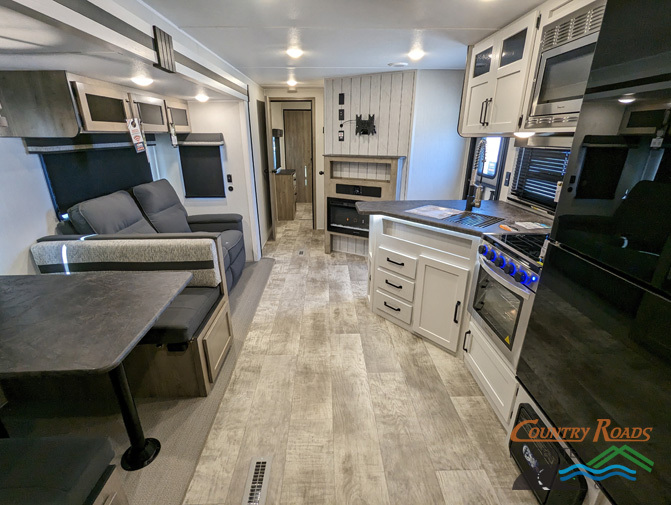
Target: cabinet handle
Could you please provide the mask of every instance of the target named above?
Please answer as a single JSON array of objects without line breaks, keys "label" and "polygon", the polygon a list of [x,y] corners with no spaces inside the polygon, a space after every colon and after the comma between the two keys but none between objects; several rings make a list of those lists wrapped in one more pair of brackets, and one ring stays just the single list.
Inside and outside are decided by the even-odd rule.
[{"label": "cabinet handle", "polygon": [[392,260],[388,257],[387,256],[387,261],[398,266],[404,266],[404,262],[399,262],[401,263]]},{"label": "cabinet handle", "polygon": [[462,348],[465,352],[469,352],[466,346],[467,338],[470,333],[471,335],[471,331],[470,330],[465,333],[465,334],[463,343]]},{"label": "cabinet handle", "polygon": [[384,304],[384,306],[393,310],[397,312],[399,312],[402,310],[399,308],[397,308],[390,305],[385,301]]},{"label": "cabinet handle", "polygon": [[398,285],[396,285],[390,282],[386,279],[385,278],[385,283],[397,289],[402,289],[402,286]]},{"label": "cabinet handle", "polygon": [[487,120],[487,115],[490,103],[493,102],[493,98],[492,98],[485,100],[485,104],[484,119],[483,126],[489,126],[489,122]]},{"label": "cabinet handle", "polygon": [[480,112],[479,123],[484,126],[484,121],[483,116],[485,104],[486,104],[487,100],[483,100],[481,104],[481,110]]},{"label": "cabinet handle", "polygon": [[453,319],[454,323],[457,323],[458,325],[459,321],[457,320],[458,312],[459,308],[461,304],[461,301],[457,301],[455,307],[454,315]]}]

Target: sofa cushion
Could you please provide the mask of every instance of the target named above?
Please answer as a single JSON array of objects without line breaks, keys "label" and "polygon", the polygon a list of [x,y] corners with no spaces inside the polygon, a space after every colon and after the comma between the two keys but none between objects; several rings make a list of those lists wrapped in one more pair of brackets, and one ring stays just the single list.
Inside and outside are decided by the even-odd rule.
[{"label": "sofa cushion", "polygon": [[223,249],[229,253],[224,256],[224,268],[227,270],[230,264],[241,252],[244,253],[244,240],[242,232],[235,230],[228,230],[221,233],[220,236]]},{"label": "sofa cushion", "polygon": [[173,233],[190,232],[191,230],[187,221],[187,213],[171,184],[166,179],[161,179],[156,181],[136,186],[132,190],[133,194],[142,210],[156,230],[160,233]]},{"label": "sofa cushion", "polygon": [[162,314],[152,328],[145,336],[141,342],[143,344],[171,344],[188,342],[192,339],[221,294],[220,288],[186,287],[175,299]]},{"label": "sofa cushion", "polygon": [[84,235],[93,234],[157,233],[143,216],[139,208],[131,196],[125,191],[119,191],[114,193],[79,203],[68,209],[69,218],[77,232]]},{"label": "sofa cushion", "polygon": [[50,437],[48,438],[13,438],[0,440],[0,505],[83,505],[114,457],[114,453],[108,440],[104,438],[70,437]]}]

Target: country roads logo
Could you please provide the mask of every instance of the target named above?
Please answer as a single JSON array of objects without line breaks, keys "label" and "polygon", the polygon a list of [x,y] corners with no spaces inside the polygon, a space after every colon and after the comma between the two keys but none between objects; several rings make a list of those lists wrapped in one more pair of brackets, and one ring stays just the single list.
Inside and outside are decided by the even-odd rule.
[{"label": "country roads logo", "polygon": [[635,465],[648,472],[651,472],[654,462],[628,446],[625,445],[620,447],[612,446],[587,463],[587,465],[575,464],[566,468],[559,470],[560,480],[566,481],[580,475],[591,479],[595,481],[601,481],[607,478],[617,476],[622,477],[631,481],[635,481],[637,470],[619,464],[615,464],[602,468],[607,463],[617,456],[621,456],[627,459]]}]

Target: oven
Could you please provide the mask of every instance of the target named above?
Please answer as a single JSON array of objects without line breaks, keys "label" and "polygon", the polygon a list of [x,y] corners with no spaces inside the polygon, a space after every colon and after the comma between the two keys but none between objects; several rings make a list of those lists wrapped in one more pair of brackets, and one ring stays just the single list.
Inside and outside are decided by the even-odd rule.
[{"label": "oven", "polygon": [[541,38],[541,50],[533,87],[532,100],[528,119],[525,126],[529,128],[561,126],[575,126],[578,119],[605,8],[605,1],[599,0],[568,16],[546,26],[543,30]]},{"label": "oven", "polygon": [[498,350],[501,356],[515,369],[519,358],[535,295],[535,290],[540,277],[540,264],[531,261],[522,254],[507,246],[503,242],[487,236],[479,247],[477,283],[475,284],[473,300],[470,312],[473,318],[485,332],[489,339]]},{"label": "oven", "polygon": [[368,237],[369,233],[369,223],[368,216],[363,216],[358,213],[356,209],[356,200],[335,198],[327,198],[327,231],[363,237]]}]

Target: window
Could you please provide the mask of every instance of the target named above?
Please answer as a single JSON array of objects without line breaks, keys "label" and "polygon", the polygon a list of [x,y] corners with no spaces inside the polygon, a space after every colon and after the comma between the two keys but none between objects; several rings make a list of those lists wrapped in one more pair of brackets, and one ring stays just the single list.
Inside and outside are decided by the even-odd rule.
[{"label": "window", "polygon": [[540,206],[553,211],[556,207],[555,197],[558,189],[558,183],[562,181],[567,167],[570,150],[537,148],[521,148],[518,153],[515,170],[515,176],[511,193],[520,200]]},{"label": "window", "polygon": [[501,145],[501,137],[488,137],[484,138],[483,137],[485,150],[483,163],[478,167],[478,175],[492,179],[496,177],[499,164],[499,157]]},{"label": "window", "polygon": [[181,167],[186,198],[225,198],[225,190],[221,146],[179,146]]}]

